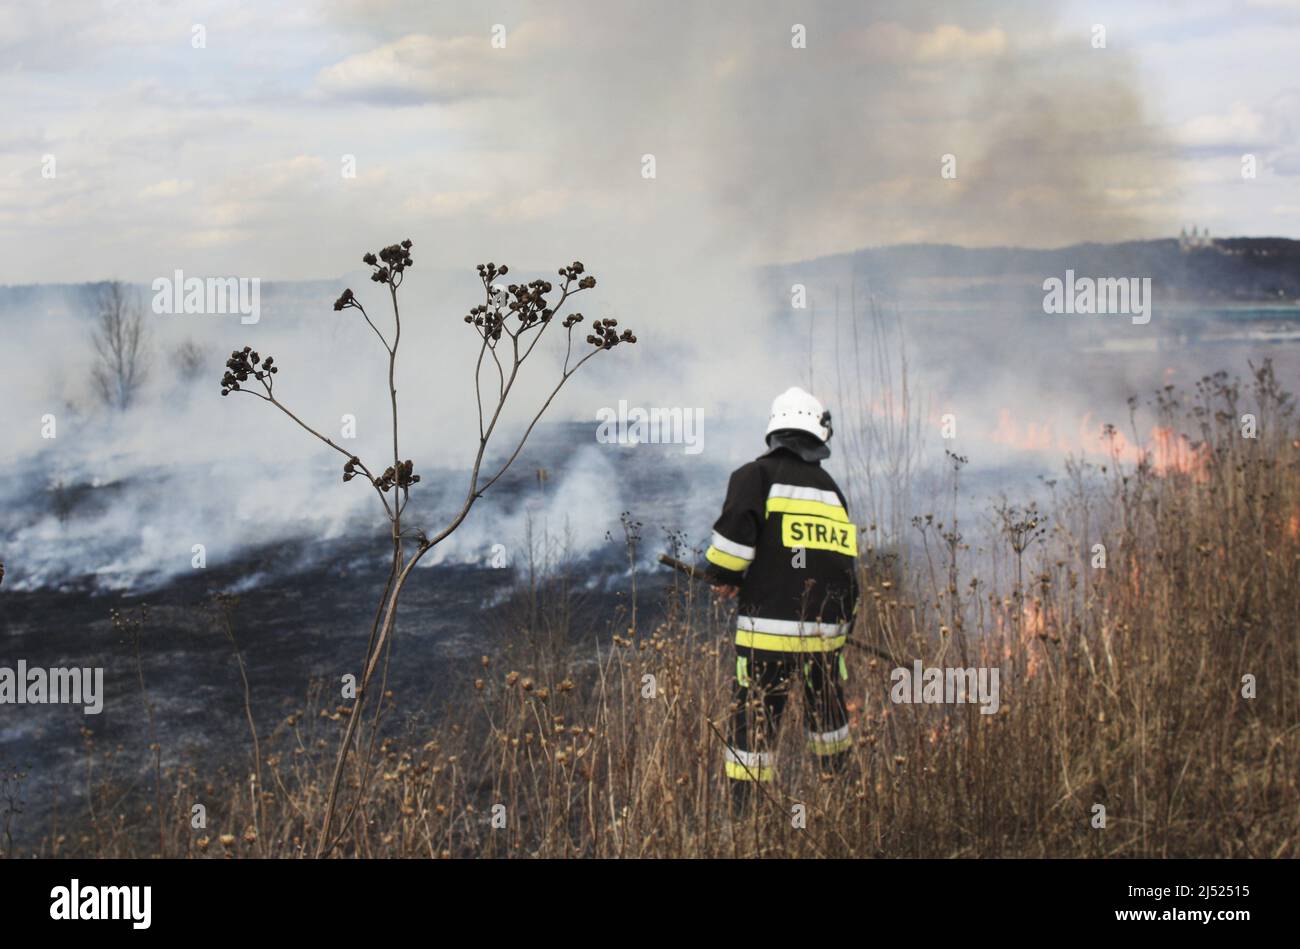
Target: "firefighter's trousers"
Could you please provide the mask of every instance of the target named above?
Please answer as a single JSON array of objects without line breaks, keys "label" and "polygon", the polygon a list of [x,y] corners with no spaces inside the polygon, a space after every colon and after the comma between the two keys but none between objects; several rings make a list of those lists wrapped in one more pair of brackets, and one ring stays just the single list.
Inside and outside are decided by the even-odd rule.
[{"label": "firefighter's trousers", "polygon": [[779,652],[737,647],[735,702],[725,766],[727,776],[734,781],[771,781],[775,761],[773,749],[775,735],[790,693],[796,682],[802,682],[807,719],[804,723],[809,749],[826,769],[840,770],[851,746],[843,687],[847,676],[842,650],[823,652]]}]

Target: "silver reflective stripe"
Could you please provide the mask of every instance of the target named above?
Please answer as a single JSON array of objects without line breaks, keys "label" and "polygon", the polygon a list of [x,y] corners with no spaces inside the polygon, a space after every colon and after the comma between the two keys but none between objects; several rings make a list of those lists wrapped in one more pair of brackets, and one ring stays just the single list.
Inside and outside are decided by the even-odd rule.
[{"label": "silver reflective stripe", "polygon": [[815,622],[771,619],[741,615],[737,617],[738,630],[757,632],[796,637],[807,637],[818,636],[827,637],[840,635],[847,632],[849,623],[823,623]]},{"label": "silver reflective stripe", "polygon": [[752,561],[755,557],[756,552],[754,547],[748,547],[732,541],[728,539],[716,531],[713,531],[711,539],[711,545],[724,553],[747,560]]},{"label": "silver reflective stripe", "polygon": [[842,506],[842,502],[836,493],[815,488],[776,483],[772,485],[769,491],[768,498],[784,498],[796,500],[816,501],[834,506]]},{"label": "silver reflective stripe", "polygon": [[849,726],[846,724],[840,728],[834,731],[820,733],[809,731],[808,736],[811,741],[821,744],[831,744],[849,737]]},{"label": "silver reflective stripe", "polygon": [[750,768],[760,768],[771,767],[773,763],[773,754],[769,752],[751,752],[727,747],[726,752],[726,760]]}]

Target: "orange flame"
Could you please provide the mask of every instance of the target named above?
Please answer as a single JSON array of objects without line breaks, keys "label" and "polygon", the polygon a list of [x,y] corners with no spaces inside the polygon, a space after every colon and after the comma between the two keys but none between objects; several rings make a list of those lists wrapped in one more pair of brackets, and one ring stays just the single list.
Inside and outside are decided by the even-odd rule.
[{"label": "orange flame", "polygon": [[1043,646],[1041,638],[1046,632],[1046,616],[1038,600],[1026,600],[1022,610],[1023,618],[1021,629],[1021,637],[1027,656],[1026,676],[1033,679],[1041,663]]},{"label": "orange flame", "polygon": [[1166,426],[1153,425],[1148,440],[1149,448],[1134,443],[1121,432],[1097,423],[1090,412],[1083,416],[1073,437],[1059,431],[1047,422],[1030,421],[1020,424],[1010,409],[1003,408],[998,411],[997,424],[988,436],[988,441],[1017,451],[1040,452],[1054,451],[1085,456],[1102,456],[1115,462],[1134,466],[1146,460],[1157,475],[1164,476],[1175,474],[1190,475],[1200,482],[1209,478],[1208,467],[1212,454],[1207,444],[1191,442],[1186,436]]},{"label": "orange flame", "polygon": [[1208,480],[1211,451],[1206,443],[1192,443],[1187,436],[1163,426],[1153,426],[1152,433],[1154,447],[1152,466],[1156,473],[1163,476],[1174,473],[1188,475],[1201,482]]}]

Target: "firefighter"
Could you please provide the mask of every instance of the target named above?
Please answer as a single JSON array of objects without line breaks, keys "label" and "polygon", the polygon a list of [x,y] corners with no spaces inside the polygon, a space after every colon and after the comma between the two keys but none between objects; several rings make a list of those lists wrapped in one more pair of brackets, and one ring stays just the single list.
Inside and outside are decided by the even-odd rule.
[{"label": "firefighter", "polygon": [[830,456],[831,417],[815,396],[792,387],[774,399],[766,432],[767,452],[731,474],[721,516],[716,521],[706,554],[719,596],[737,600],[735,702],[725,763],[735,809],[742,810],[750,799],[754,783],[772,780],[774,760],[771,746],[791,688],[803,686],[808,747],[826,771],[842,771],[851,744],[843,688],[848,675],[842,651],[857,604],[857,527],[850,521],[843,493],[820,463]]}]

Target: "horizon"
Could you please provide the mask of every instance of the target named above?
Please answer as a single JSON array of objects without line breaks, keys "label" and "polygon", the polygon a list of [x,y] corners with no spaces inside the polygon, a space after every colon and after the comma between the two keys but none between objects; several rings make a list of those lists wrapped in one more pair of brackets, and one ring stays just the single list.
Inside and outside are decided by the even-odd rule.
[{"label": "horizon", "polygon": [[[1104,241],[1084,241],[1048,246],[1006,244],[990,245],[966,245],[947,242],[911,242],[892,244],[870,245],[799,261],[758,263],[755,270],[788,268],[802,264],[812,264],[839,257],[848,257],[874,251],[906,249],[952,249],[964,251],[999,251],[1060,252],[1083,247],[1099,247],[1162,243],[1170,241],[1178,242],[1178,236]],[[38,287],[80,287],[122,282],[132,286],[148,286],[155,280],[167,278],[158,276],[138,281],[122,281],[112,275],[98,278],[75,281],[16,283],[0,283],[0,289],[20,289]],[[286,278],[268,277],[260,279],[264,285],[338,283],[364,274],[363,268],[332,276]],[[1276,235],[1232,234],[1209,237],[1210,242],[1247,240],[1256,241],[1283,241],[1300,245],[1300,237],[1288,237]],[[448,266],[423,268],[441,273],[454,273],[463,268]]]}]

